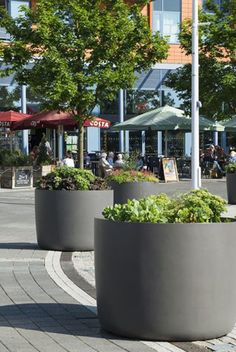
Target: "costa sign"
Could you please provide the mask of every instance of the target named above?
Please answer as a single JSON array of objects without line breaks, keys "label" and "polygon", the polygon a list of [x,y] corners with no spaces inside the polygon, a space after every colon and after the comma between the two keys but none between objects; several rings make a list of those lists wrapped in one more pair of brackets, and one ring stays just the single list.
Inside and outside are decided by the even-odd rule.
[{"label": "costa sign", "polygon": [[11,126],[11,122],[9,121],[0,121],[0,127],[10,127]]},{"label": "costa sign", "polygon": [[86,120],[84,124],[84,127],[90,127],[105,128],[109,128],[110,126],[110,121],[103,119],[97,119],[99,118],[92,120]]}]

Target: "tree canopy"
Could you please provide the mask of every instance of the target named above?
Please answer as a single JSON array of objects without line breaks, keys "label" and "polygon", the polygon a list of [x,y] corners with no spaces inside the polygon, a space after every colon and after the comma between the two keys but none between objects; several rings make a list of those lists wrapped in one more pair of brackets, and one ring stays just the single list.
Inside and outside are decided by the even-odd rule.
[{"label": "tree canopy", "polygon": [[[223,1],[221,6],[215,5],[213,0],[207,0],[204,8],[199,13],[199,22],[204,24],[199,26],[199,60],[200,64],[199,71],[200,98],[202,105],[201,114],[220,120],[221,119],[228,118],[236,113],[236,12],[236,0],[227,0]],[[176,90],[178,97],[184,101],[181,107],[190,112],[191,106],[191,64],[186,64],[168,77],[166,84]],[[179,37],[182,49],[189,55],[191,54],[191,20],[188,19],[182,23],[181,33]]]},{"label": "tree canopy", "polygon": [[5,28],[10,34],[12,39],[9,45],[2,44],[0,48],[0,55],[5,63],[11,66],[3,74],[15,73],[15,78],[18,83],[30,85],[31,89],[41,99],[43,109],[70,111],[79,122],[82,130],[82,122],[92,115],[93,108],[105,100],[112,100],[119,89],[132,87],[135,81],[135,71],[140,72],[149,68],[155,63],[167,57],[168,44],[158,33],[152,34],[149,27],[147,18],[141,14],[142,7],[150,1],[141,0],[130,6],[123,0],[38,0],[35,9],[22,8],[22,15],[14,20],[2,9],[0,15],[0,26]]}]

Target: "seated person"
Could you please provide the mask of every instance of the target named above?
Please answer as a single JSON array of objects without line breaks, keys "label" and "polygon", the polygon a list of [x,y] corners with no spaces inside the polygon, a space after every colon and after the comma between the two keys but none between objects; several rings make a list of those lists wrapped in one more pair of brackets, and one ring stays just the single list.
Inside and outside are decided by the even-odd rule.
[{"label": "seated person", "polygon": [[112,165],[110,165],[106,158],[107,156],[107,155],[104,151],[101,155],[101,156],[98,163],[99,172],[99,176],[104,178],[104,177],[108,176],[111,172],[113,168]]},{"label": "seated person", "polygon": [[90,168],[91,164],[91,159],[87,152],[85,152],[84,155],[84,167],[86,168]]},{"label": "seated person", "polygon": [[124,162],[122,154],[118,154],[117,157],[117,159],[114,164],[114,168],[120,168],[124,167],[125,162]]},{"label": "seated person", "polygon": [[75,165],[74,160],[72,156],[72,153],[69,149],[69,151],[67,151],[66,156],[62,161],[62,165],[70,167],[75,167]]},{"label": "seated person", "polygon": [[229,160],[230,163],[235,163],[236,161],[236,152],[235,151],[231,151],[230,153]]},{"label": "seated person", "polygon": [[219,163],[215,154],[215,150],[214,145],[211,145],[206,151],[205,156],[204,154],[203,160],[204,164],[209,168],[210,165],[212,169],[217,171],[221,174],[225,173],[224,172],[221,167]]},{"label": "seated person", "polygon": [[114,162],[114,153],[113,152],[109,152],[108,155],[107,160],[109,163],[109,164],[113,166]]},{"label": "seated person", "polygon": [[140,155],[137,160],[136,164],[136,168],[139,172],[140,171],[143,169],[144,165],[143,159],[141,155]]},{"label": "seated person", "polygon": [[37,159],[40,151],[39,146],[35,145],[29,155],[31,162],[32,160],[33,165],[36,165],[37,163]]}]

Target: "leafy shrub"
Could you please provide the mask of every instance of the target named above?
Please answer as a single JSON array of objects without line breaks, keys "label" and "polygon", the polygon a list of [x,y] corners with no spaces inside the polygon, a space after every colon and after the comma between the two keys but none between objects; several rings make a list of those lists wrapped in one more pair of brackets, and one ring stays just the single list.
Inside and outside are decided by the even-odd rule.
[{"label": "leafy shrub", "polygon": [[117,221],[140,222],[164,223],[168,222],[166,216],[166,212],[170,199],[164,194],[160,194],[157,196],[151,196],[144,198],[140,200],[130,200],[125,204],[116,204],[112,207],[108,207],[104,209],[103,214],[105,218],[110,220]]},{"label": "leafy shrub", "polygon": [[120,184],[122,183],[129,182],[157,182],[159,181],[157,177],[152,173],[148,171],[127,170],[120,169],[116,170],[115,170],[106,178],[108,182],[116,182]]},{"label": "leafy shrub", "polygon": [[19,151],[11,151],[7,149],[4,149],[0,151],[0,165],[3,166],[9,167],[14,166],[25,166],[30,164],[30,160],[28,156]]},{"label": "leafy shrub", "polygon": [[236,163],[230,163],[226,165],[225,168],[226,172],[229,173],[236,173]]},{"label": "leafy shrub", "polygon": [[145,222],[156,223],[213,223],[221,222],[221,215],[226,209],[225,205],[226,201],[220,197],[213,195],[206,190],[193,190],[176,197],[170,198],[165,194],[161,193],[161,194],[144,198],[140,200],[130,200],[125,204],[117,204],[112,207],[105,208],[103,212],[105,219],[116,221],[138,222],[147,223]]},{"label": "leafy shrub", "polygon": [[46,143],[47,141],[46,136],[44,133],[43,136],[39,145],[38,149],[39,151],[36,159],[35,162],[36,165],[48,165],[52,164],[52,159],[50,155],[49,154],[48,147],[47,149]]},{"label": "leafy shrub", "polygon": [[51,190],[95,190],[110,189],[107,185],[106,181],[97,177],[89,170],[84,170],[65,166],[54,169],[54,171],[46,175],[41,177],[36,183],[36,189]]},{"label": "leafy shrub", "polygon": [[127,155],[126,153],[124,156],[124,164],[123,169],[126,170],[133,170],[137,169],[137,161],[139,157],[140,153],[139,151],[133,151],[133,152]]}]

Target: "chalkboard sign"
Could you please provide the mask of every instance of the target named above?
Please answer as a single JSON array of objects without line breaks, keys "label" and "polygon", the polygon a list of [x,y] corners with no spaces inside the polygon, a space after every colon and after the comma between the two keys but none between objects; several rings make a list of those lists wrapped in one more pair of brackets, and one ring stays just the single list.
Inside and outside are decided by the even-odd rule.
[{"label": "chalkboard sign", "polygon": [[0,171],[1,173],[1,187],[4,188],[29,188],[33,187],[33,168],[30,166],[24,166],[20,167],[5,167]]},{"label": "chalkboard sign", "polygon": [[162,160],[162,164],[163,168],[164,178],[165,182],[168,182],[179,181],[178,173],[176,163],[176,159],[174,158],[163,158]]},{"label": "chalkboard sign", "polygon": [[31,169],[23,168],[16,168],[15,173],[15,187],[30,187],[32,182],[32,171]]}]

